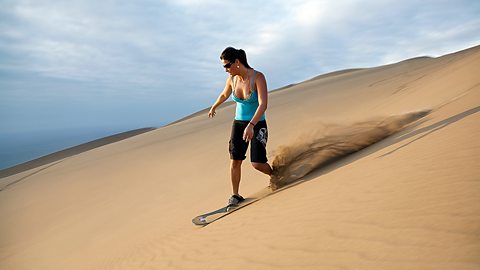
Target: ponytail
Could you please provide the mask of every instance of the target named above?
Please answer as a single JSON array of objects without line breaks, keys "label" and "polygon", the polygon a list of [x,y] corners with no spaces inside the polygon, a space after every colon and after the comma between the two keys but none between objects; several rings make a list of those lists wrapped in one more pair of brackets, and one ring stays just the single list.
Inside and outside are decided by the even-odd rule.
[{"label": "ponytail", "polygon": [[232,47],[227,47],[222,53],[220,57],[221,60],[226,60],[232,63],[237,59],[247,68],[251,68],[248,63],[247,61],[247,57],[245,51],[242,49],[238,49],[238,50]]}]

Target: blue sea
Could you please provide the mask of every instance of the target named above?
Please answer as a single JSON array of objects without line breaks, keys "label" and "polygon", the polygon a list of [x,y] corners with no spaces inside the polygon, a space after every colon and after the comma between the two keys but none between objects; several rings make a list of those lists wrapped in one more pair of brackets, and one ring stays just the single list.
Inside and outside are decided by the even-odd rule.
[{"label": "blue sea", "polygon": [[81,144],[108,136],[135,129],[137,128],[88,128],[90,129],[64,130],[36,131],[17,133],[12,132],[10,133],[0,132],[0,170],[8,168],[55,152]]}]

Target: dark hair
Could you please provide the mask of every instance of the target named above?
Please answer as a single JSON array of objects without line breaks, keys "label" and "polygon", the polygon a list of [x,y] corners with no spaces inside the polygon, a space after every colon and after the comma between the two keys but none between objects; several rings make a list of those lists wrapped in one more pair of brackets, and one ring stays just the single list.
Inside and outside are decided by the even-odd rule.
[{"label": "dark hair", "polygon": [[232,47],[227,47],[222,53],[220,57],[221,60],[226,60],[230,62],[231,63],[235,62],[236,59],[238,59],[245,67],[250,68],[251,68],[248,64],[246,54],[244,50],[240,49],[238,49],[238,50]]}]

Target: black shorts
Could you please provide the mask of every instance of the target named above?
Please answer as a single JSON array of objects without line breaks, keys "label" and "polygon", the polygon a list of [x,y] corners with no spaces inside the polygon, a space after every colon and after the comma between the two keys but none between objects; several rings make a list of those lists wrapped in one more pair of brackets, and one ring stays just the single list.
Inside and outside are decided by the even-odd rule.
[{"label": "black shorts", "polygon": [[[257,123],[254,127],[254,134],[252,140],[251,139],[250,156],[251,162],[262,163],[268,162],[266,150],[266,146],[268,138],[268,133],[266,121],[262,120]],[[232,126],[232,130],[229,145],[230,158],[233,160],[245,160],[247,150],[249,143],[243,140],[243,134],[245,129],[248,125],[250,121],[245,121],[235,120]]]}]

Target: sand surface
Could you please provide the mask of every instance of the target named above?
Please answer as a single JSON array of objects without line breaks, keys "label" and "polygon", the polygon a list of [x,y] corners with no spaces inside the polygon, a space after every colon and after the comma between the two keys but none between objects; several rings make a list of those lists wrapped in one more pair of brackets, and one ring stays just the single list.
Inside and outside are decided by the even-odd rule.
[{"label": "sand surface", "polygon": [[[302,179],[302,183],[268,197],[203,228],[193,226],[190,221],[194,216],[223,206],[230,195],[228,141],[234,108],[232,104],[221,107],[214,119],[208,119],[206,114],[197,114],[168,126],[94,149],[0,179],[0,183],[11,183],[0,192],[0,269],[300,269],[480,269],[480,75],[480,46],[437,58],[421,57],[386,66],[334,72],[270,93],[267,117],[269,128],[268,156],[271,162],[282,157],[288,173]],[[269,185],[269,178],[256,171],[245,161],[240,192],[247,197]],[[422,117],[401,122],[408,114],[428,111]],[[329,163],[319,162],[317,156],[328,157]],[[293,153],[299,158],[288,158]]]},{"label": "sand surface", "polygon": [[[156,128],[143,128],[120,133],[98,139],[49,154],[5,169],[0,170],[0,178],[3,178],[29,170],[41,167],[45,165],[50,165],[65,158],[73,156],[90,150],[96,148],[119,141],[147,132],[154,130]],[[0,191],[5,188],[9,185],[16,183],[4,183],[7,181],[0,181]]]}]

